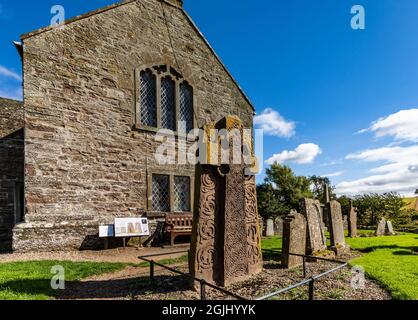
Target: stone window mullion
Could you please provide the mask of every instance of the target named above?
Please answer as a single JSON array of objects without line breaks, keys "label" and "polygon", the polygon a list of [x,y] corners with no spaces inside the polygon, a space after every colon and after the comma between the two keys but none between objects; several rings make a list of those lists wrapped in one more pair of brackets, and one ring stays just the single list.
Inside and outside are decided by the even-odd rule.
[{"label": "stone window mullion", "polygon": [[176,132],[180,132],[179,121],[181,121],[180,114],[180,83],[177,79],[175,82],[175,109],[176,125],[175,123]]},{"label": "stone window mullion", "polygon": [[174,175],[170,175],[169,181],[170,179],[169,186],[169,192],[170,210],[172,212],[174,212]]},{"label": "stone window mullion", "polygon": [[161,74],[158,74],[156,78],[156,96],[157,114],[157,128],[160,129],[162,128],[161,117],[161,81],[162,77]]}]

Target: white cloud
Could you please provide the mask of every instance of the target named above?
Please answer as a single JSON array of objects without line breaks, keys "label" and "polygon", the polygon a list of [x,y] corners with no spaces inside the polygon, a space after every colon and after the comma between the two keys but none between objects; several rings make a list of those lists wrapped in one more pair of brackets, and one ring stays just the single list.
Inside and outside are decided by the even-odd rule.
[{"label": "white cloud", "polygon": [[336,177],[340,176],[344,174],[344,171],[340,171],[332,173],[322,175],[322,176],[330,178],[332,177]]},{"label": "white cloud", "polygon": [[20,75],[13,71],[12,71],[1,65],[0,66],[0,75],[11,78],[17,81],[22,81],[22,79]]},{"label": "white cloud", "polygon": [[308,164],[313,162],[318,155],[322,153],[321,149],[318,145],[311,143],[306,144],[302,144],[298,146],[295,150],[289,151],[284,151],[278,154],[275,154],[270,158],[265,162],[270,165],[276,162],[282,164],[287,163]]},{"label": "white cloud", "polygon": [[7,91],[0,89],[0,97],[5,98],[16,100],[22,100],[23,97],[22,90],[20,87],[19,89],[7,90]]},{"label": "white cloud", "polygon": [[376,137],[392,136],[396,140],[411,141],[418,142],[418,109],[411,109],[407,110],[402,110],[396,113],[390,115],[386,117],[381,118],[371,124],[369,128],[359,131],[359,133],[369,132],[373,132]]},{"label": "white cloud", "polygon": [[370,149],[357,153],[348,155],[345,159],[352,160],[356,160],[366,162],[381,162],[380,166],[371,169],[370,172],[372,175],[364,178],[352,181],[344,181],[337,185],[337,193],[342,194],[353,195],[367,193],[371,193],[398,192],[405,195],[411,195],[418,187],[418,144],[406,146],[385,147],[374,149]]},{"label": "white cloud", "polygon": [[[373,132],[376,137],[383,137],[388,136],[393,138],[398,144],[392,142],[389,146],[375,149],[370,149],[355,153],[346,156],[346,160],[355,160],[365,162],[376,162],[380,165],[370,170],[370,176],[352,181],[344,181],[337,185],[337,193],[352,195],[367,193],[371,193],[398,192],[405,195],[411,195],[418,187],[418,109],[410,109],[400,111],[379,119],[371,124],[369,128],[359,131],[359,133],[369,132]],[[398,143],[403,142],[403,147]]]},{"label": "white cloud", "polygon": [[295,135],[296,124],[292,121],[288,121],[281,116],[278,112],[270,108],[266,108],[261,114],[254,117],[254,124],[261,129],[263,129],[266,134],[274,136],[283,137],[289,138]]}]

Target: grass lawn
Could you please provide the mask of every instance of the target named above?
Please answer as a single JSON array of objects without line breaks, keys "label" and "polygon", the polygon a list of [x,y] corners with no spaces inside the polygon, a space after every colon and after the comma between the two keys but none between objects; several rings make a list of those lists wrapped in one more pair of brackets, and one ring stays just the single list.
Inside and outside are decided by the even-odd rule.
[{"label": "grass lawn", "polygon": [[[0,263],[0,300],[42,300],[54,298],[58,291],[51,289],[51,280],[54,275],[50,272],[52,267],[58,265],[64,267],[65,273],[65,282],[78,281],[95,275],[99,275],[113,272],[124,269],[128,266],[146,267],[150,264],[146,262],[135,264],[122,263],[82,262],[56,261],[32,261],[24,262]],[[186,262],[188,259],[187,255],[177,258],[161,260],[160,263],[168,265],[173,264]]]},{"label": "grass lawn", "polygon": [[54,297],[57,292],[51,288],[51,278],[55,275],[51,273],[51,267],[59,265],[65,268],[65,281],[75,281],[92,276],[120,270],[128,265],[120,263],[104,263],[82,262],[54,261],[34,261],[30,262],[22,262],[4,263],[0,264],[0,300],[44,300]]},{"label": "grass lawn", "polygon": [[[361,257],[351,260],[350,265],[358,265],[363,267],[368,275],[380,283],[385,288],[389,291],[394,299],[411,299],[418,300],[418,254],[413,254],[413,252],[418,252],[418,234],[403,234],[396,236],[346,238],[348,243],[353,248],[365,254]],[[263,249],[281,249],[281,237],[271,237],[262,239],[262,245]],[[361,231],[360,233],[368,234],[373,231]]]},{"label": "grass lawn", "polygon": [[352,260],[350,265],[359,265],[365,268],[367,274],[376,280],[391,293],[394,299],[418,299],[418,254],[412,254],[418,251],[418,234],[405,234],[397,236],[346,239],[351,247],[365,253],[362,257]]}]

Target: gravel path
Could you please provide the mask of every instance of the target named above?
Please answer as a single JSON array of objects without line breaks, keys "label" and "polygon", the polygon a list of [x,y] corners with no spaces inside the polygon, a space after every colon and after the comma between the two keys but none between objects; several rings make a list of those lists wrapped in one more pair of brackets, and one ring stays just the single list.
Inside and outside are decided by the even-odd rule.
[{"label": "gravel path", "polygon": [[182,251],[186,251],[189,249],[189,245],[177,245],[173,247],[167,247],[163,248],[159,247],[153,248],[137,248],[131,247],[97,251],[80,251],[58,252],[38,252],[22,253],[0,254],[0,263],[25,261],[53,260],[83,262],[81,261],[100,262],[131,263],[140,263],[138,256],[144,256],[158,254],[163,254],[165,256],[155,257],[154,260],[177,258],[185,254],[186,253],[178,254],[170,254],[170,252]]},{"label": "gravel path", "polygon": [[[155,276],[156,281],[153,286],[149,281],[149,268],[130,267],[116,273],[94,277],[78,282],[68,284],[66,289],[58,299],[119,299],[152,300],[194,300],[199,299],[199,292],[190,289],[188,280],[156,267]],[[352,289],[351,284],[352,275],[350,268],[345,268],[320,280],[315,284],[315,299],[322,300],[383,300],[390,299],[390,295],[373,281],[366,278],[364,289]],[[302,267],[290,270],[281,269],[280,263],[265,262],[263,272],[246,281],[235,284],[226,288],[228,290],[249,299],[253,299],[278,290],[303,280]],[[335,263],[325,262],[307,263],[308,277],[319,274],[335,267]],[[306,300],[308,296],[308,289],[306,285],[273,299],[299,299]],[[207,287],[207,299],[212,300],[227,300],[232,298]],[[187,272],[189,267],[185,264],[175,266],[181,271]]]}]

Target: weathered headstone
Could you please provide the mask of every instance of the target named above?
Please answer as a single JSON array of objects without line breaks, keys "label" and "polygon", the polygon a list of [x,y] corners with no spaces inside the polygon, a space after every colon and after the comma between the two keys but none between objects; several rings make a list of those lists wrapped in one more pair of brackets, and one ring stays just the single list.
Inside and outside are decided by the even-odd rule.
[{"label": "weathered headstone", "polygon": [[387,221],[386,224],[386,234],[389,235],[395,235],[394,228],[393,230],[393,225],[391,221]]},{"label": "weathered headstone", "polygon": [[354,207],[353,206],[351,201],[350,206],[350,207],[348,215],[348,233],[349,237],[353,237],[351,238],[357,237],[357,209]]},{"label": "weathered headstone", "polygon": [[264,227],[265,225],[264,220],[260,215],[259,218],[259,229],[261,234],[264,235],[265,235]]},{"label": "weathered headstone", "polygon": [[321,210],[323,222],[326,229],[330,228],[329,227],[329,213],[327,210],[327,205],[330,201],[330,192],[329,185],[325,183],[326,184],[323,184],[324,197],[323,200],[323,205],[321,205],[322,212]]},{"label": "weathered headstone", "polygon": [[337,256],[347,251],[348,247],[346,244],[345,239],[344,231],[343,220],[341,205],[338,201],[333,200],[328,203],[327,208],[329,215],[330,220],[329,227],[330,237],[331,249],[336,252]]},{"label": "weathered headstone", "polygon": [[348,230],[348,217],[347,215],[343,215],[343,224],[344,230]]},{"label": "weathered headstone", "polygon": [[327,249],[326,245],[326,241],[323,222],[322,220],[321,207],[319,200],[307,199],[303,199],[301,202],[301,213],[305,216],[307,223],[307,254],[315,254],[319,252],[323,251]]},{"label": "weathered headstone", "polygon": [[277,236],[282,236],[283,234],[283,219],[280,217],[276,217],[274,221],[274,234]]},{"label": "weathered headstone", "polygon": [[[208,137],[207,153],[208,157],[208,164],[198,164],[196,170],[196,190],[197,200],[195,204],[192,239],[189,265],[191,274],[210,283],[225,286],[247,279],[262,270],[261,240],[259,227],[255,178],[253,175],[245,176],[248,168],[244,163],[238,164],[233,163],[231,153],[229,164],[223,164],[211,154],[212,143],[213,139]],[[218,129],[226,128],[227,132],[232,134],[227,140],[231,145],[237,130],[242,135],[243,129],[241,121],[234,117],[228,117],[220,121]],[[211,129],[216,126],[212,124],[205,127],[205,132],[211,134]]]},{"label": "weathered headstone", "polygon": [[295,255],[291,255],[288,253],[299,254],[304,255],[306,250],[306,219],[303,215],[294,211],[283,220],[283,227],[282,250],[282,266],[285,268],[291,268],[299,266],[303,263],[303,258]]},{"label": "weathered headstone", "polygon": [[272,219],[267,219],[266,222],[266,237],[270,237],[274,236],[274,220]]},{"label": "weathered headstone", "polygon": [[386,225],[386,219],[384,218],[382,218],[378,223],[375,234],[377,236],[383,236],[385,235]]}]

